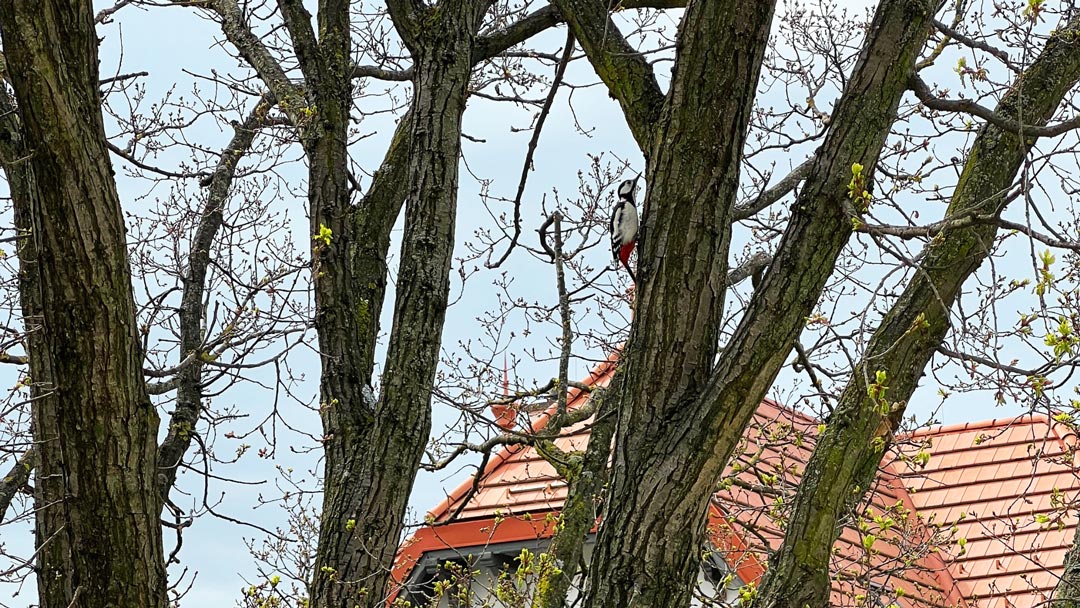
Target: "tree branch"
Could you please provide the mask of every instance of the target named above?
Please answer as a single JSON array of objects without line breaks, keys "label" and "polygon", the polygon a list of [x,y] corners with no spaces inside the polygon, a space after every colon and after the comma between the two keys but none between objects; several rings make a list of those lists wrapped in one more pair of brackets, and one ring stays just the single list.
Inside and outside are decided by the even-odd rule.
[{"label": "tree branch", "polygon": [[0,364],[25,365],[29,363],[29,359],[27,356],[19,355],[14,355],[4,352],[6,353],[0,353]]},{"label": "tree branch", "polygon": [[158,485],[163,501],[167,503],[168,495],[175,481],[178,468],[189,447],[202,411],[202,362],[199,357],[203,339],[202,325],[205,315],[204,295],[207,270],[211,261],[210,252],[223,221],[225,207],[240,160],[249,149],[272,104],[271,97],[267,94],[256,104],[242,124],[236,127],[234,135],[221,154],[208,186],[207,197],[200,220],[190,246],[180,309],[180,353],[184,358],[177,367],[175,386],[178,391],[176,405],[168,426],[168,434],[158,448]]},{"label": "tree branch", "polygon": [[1007,68],[1017,74],[1021,72],[1020,68],[1010,61],[1007,53],[984,42],[975,40],[959,32],[953,28],[940,21],[935,19],[933,22],[934,27],[947,36],[971,48],[982,50],[993,56],[1003,63]]},{"label": "tree branch", "polygon": [[741,265],[729,272],[727,278],[727,286],[731,287],[752,276],[760,270],[768,266],[772,261],[772,256],[764,252],[757,252]]},{"label": "tree branch", "polygon": [[[244,20],[243,14],[235,0],[208,0],[203,5],[211,10],[219,17],[222,30],[226,38],[257,73],[268,88],[281,108],[297,126],[304,124],[300,111],[308,106],[305,93],[302,87],[291,82],[280,65],[259,38],[255,36]],[[185,4],[180,0],[172,0],[180,4]]]},{"label": "tree branch", "polygon": [[754,200],[742,206],[738,206],[734,209],[733,216],[736,221],[750,218],[782,198],[797,187],[808,175],[815,159],[810,158],[795,168],[778,183],[764,191]]},{"label": "tree branch", "polygon": [[7,510],[15,495],[26,487],[32,471],[35,450],[31,448],[19,457],[11,469],[0,481],[0,524],[4,521]]},{"label": "tree branch", "polygon": [[426,10],[421,0],[386,0],[386,4],[393,23],[407,48],[415,56],[418,50],[419,39],[423,32],[423,26],[420,19]]},{"label": "tree branch", "polygon": [[562,55],[556,69],[551,88],[538,117],[530,139],[517,190],[513,203],[514,207],[513,232],[509,246],[503,255],[495,262],[486,264],[486,268],[497,268],[508,258],[517,244],[521,234],[521,203],[529,173],[533,168],[533,159],[542,129],[549,114],[574,48],[574,35],[572,30],[568,29],[567,36]]},{"label": "tree branch", "polygon": [[353,67],[352,78],[363,78],[367,77],[374,78],[381,80],[403,82],[411,81],[414,71],[412,66],[402,70],[389,70],[378,66],[364,65],[357,65]]},{"label": "tree branch", "polygon": [[600,78],[606,85],[611,95],[620,103],[630,128],[640,148],[648,153],[651,143],[651,134],[660,117],[665,97],[657,81],[652,67],[645,57],[630,45],[622,35],[609,15],[608,6],[601,0],[552,0],[568,23]]},{"label": "tree branch", "polygon": [[911,89],[925,106],[932,109],[942,111],[967,113],[981,118],[1003,130],[1022,136],[1037,137],[1054,137],[1075,129],[1080,128],[1080,116],[1054,125],[1045,126],[1022,124],[1015,120],[1003,116],[971,100],[963,99],[953,100],[941,98],[934,95],[926,83],[917,75],[913,74],[910,78]]},{"label": "tree branch", "polygon": [[[830,574],[829,548],[839,535],[841,521],[872,485],[885,449],[891,444],[924,369],[950,329],[952,309],[966,281],[989,255],[999,227],[992,223],[948,225],[955,218],[1000,214],[1007,199],[1005,195],[1030,150],[1032,133],[1025,125],[1022,136],[998,124],[984,125],[973,144],[946,213],[946,228],[927,245],[916,272],[873,334],[844,389],[806,467],[782,547],[771,560],[768,574],[760,590],[764,608],[815,605],[828,601]],[[1003,97],[995,114],[1046,123],[1080,77],[1080,41],[1075,34],[1080,18],[1075,16],[1070,25],[1051,38],[1037,60]]]},{"label": "tree branch", "polygon": [[276,0],[281,12],[286,29],[292,41],[298,64],[307,82],[314,82],[318,80],[319,68],[319,62],[318,41],[311,22],[311,15],[304,6],[303,0]]}]

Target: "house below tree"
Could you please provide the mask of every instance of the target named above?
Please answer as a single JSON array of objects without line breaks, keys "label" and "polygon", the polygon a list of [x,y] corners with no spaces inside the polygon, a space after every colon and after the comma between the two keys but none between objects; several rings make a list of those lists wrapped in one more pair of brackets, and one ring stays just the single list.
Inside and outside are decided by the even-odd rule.
[{"label": "house below tree", "polygon": [[[1076,456],[1077,436],[1068,427],[1045,416],[1036,415],[930,428],[905,436],[883,462],[872,492],[848,521],[834,548],[832,606],[1025,608],[1043,606],[1051,599],[1077,526],[1074,506],[1080,487]],[[528,593],[535,582],[528,567],[547,546],[568,486],[531,446],[511,446],[494,453],[477,480],[467,479],[429,513],[428,522],[402,544],[393,573],[402,586],[396,597],[417,606],[456,608],[469,604],[507,605],[500,599]],[[797,485],[821,428],[817,420],[768,400],[760,405],[734,461],[727,468],[708,509],[711,546],[701,548],[704,558],[694,602],[696,606],[737,604],[763,576],[770,551],[779,546]],[[585,450],[591,419],[564,430],[556,444],[564,451]],[[583,383],[605,386],[614,372],[614,359],[598,365]],[[528,426],[540,431],[552,410],[528,414]],[[583,407],[589,394],[571,388],[569,409]],[[584,547],[587,562],[595,539],[595,528]]]}]

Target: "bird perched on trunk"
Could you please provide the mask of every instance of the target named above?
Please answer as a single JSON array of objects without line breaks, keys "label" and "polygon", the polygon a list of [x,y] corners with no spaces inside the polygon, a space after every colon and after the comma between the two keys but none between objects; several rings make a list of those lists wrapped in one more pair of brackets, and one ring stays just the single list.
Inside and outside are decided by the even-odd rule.
[{"label": "bird perched on trunk", "polygon": [[639,222],[635,199],[639,175],[632,180],[625,180],[618,186],[617,200],[612,212],[610,223],[611,248],[614,260],[626,269],[632,280],[637,281],[629,265],[628,260],[636,245]]}]

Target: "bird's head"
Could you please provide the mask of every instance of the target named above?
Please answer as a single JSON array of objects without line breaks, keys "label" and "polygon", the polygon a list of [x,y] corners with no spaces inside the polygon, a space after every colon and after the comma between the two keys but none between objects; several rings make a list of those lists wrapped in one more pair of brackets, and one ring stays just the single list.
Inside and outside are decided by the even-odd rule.
[{"label": "bird's head", "polygon": [[635,200],[638,190],[637,183],[640,177],[640,173],[634,179],[621,182],[618,189],[618,197],[626,199]]}]

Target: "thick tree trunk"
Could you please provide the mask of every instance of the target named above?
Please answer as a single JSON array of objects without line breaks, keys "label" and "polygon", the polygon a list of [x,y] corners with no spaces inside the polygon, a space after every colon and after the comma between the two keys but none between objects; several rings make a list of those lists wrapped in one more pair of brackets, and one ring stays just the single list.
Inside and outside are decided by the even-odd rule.
[{"label": "thick tree trunk", "polygon": [[1080,527],[1078,527],[1070,549],[1066,555],[1064,562],[1064,571],[1054,593],[1050,608],[1080,608]]},{"label": "thick tree trunk", "polygon": [[709,443],[687,442],[685,425],[702,427],[692,405],[705,389],[713,366],[723,309],[733,207],[739,180],[739,165],[760,68],[772,20],[773,2],[691,1],[678,31],[679,52],[666,105],[648,150],[647,192],[633,329],[621,363],[616,389],[607,397],[619,403],[613,475],[608,492],[607,509],[589,571],[588,607],[687,606],[698,567],[708,497],[700,491],[691,498],[690,489],[701,465],[691,453],[704,451]]},{"label": "thick tree trunk", "polygon": [[[992,222],[946,229],[926,248],[920,268],[876,331],[819,440],[802,480],[783,546],[771,559],[767,578],[760,590],[759,605],[775,608],[801,608],[806,605],[823,605],[828,601],[831,548],[839,533],[842,514],[862,497],[863,492],[853,495],[853,488],[870,488],[879,464],[924,368],[949,329],[949,312],[963,284],[989,254],[998,229]],[[998,216],[1006,203],[1003,194],[1012,182],[1033,140],[987,124],[976,138],[946,215],[946,221],[979,216]],[[1053,37],[1043,53],[999,104],[997,113],[1010,119],[1031,124],[1045,125],[1080,76],[1080,42],[1076,37],[1078,19]],[[884,372],[884,397],[869,397],[869,387],[878,381],[878,372]]]},{"label": "thick tree trunk", "polygon": [[[760,3],[690,3],[680,31],[680,58],[673,78],[673,87],[652,155],[641,273],[635,322],[623,362],[625,376],[608,507],[591,567],[589,607],[687,606],[699,563],[700,548],[705,544],[705,513],[717,480],[742,435],[742,431],[777,374],[851,233],[853,206],[847,194],[853,163],[862,163],[870,174],[890,129],[911,68],[927,36],[933,1],[887,0],[879,8],[859,62],[834,113],[832,125],[792,211],[792,218],[769,272],[715,369],[716,321],[724,288],[723,267],[733,196],[728,188],[700,200],[690,193],[707,191],[697,184],[707,176],[719,176],[734,189],[740,141],[727,161],[703,154],[705,144],[722,149],[734,142],[720,125],[701,125],[702,117],[717,114],[716,121],[734,120],[749,108],[761,56],[749,50],[763,46],[769,22]],[[683,99],[685,82],[679,70],[692,61],[705,61],[712,72],[723,72],[709,57],[732,57],[724,65],[754,77],[712,83],[711,95],[734,105],[724,113],[710,106],[703,95]],[[706,74],[690,73],[694,82],[710,82]],[[736,32],[726,44],[715,32]],[[716,10],[711,28],[703,15]],[[720,217],[696,217],[702,213],[721,213]]]},{"label": "thick tree trunk", "polygon": [[[38,520],[38,584],[42,607],[166,606],[166,586],[159,518],[161,503],[157,488],[156,434],[159,420],[145,390],[127,257],[123,218],[106,146],[100,107],[97,44],[90,1],[0,1],[0,28],[29,156],[25,161],[33,172],[29,200],[15,200],[17,217],[25,212],[37,259],[23,271],[32,273],[40,293],[42,346],[52,379],[51,398],[35,402],[34,429],[39,451],[37,467]],[[31,374],[38,357],[32,353]]]},{"label": "thick tree trunk", "polygon": [[[311,595],[313,607],[381,606],[385,600],[389,568],[400,538],[407,501],[431,427],[430,402],[449,290],[449,272],[453,248],[462,115],[465,105],[477,16],[470,2],[443,3],[428,16],[438,15],[438,27],[427,28],[411,47],[414,54],[414,100],[389,153],[405,159],[396,188],[368,194],[391,197],[407,192],[404,239],[398,277],[394,319],[379,399],[374,399],[369,387],[385,279],[385,246],[380,257],[359,239],[369,222],[378,221],[387,226],[379,238],[388,240],[390,223],[363,210],[351,217],[355,224],[335,223],[334,208],[325,201],[314,205],[315,189],[332,178],[316,179],[315,172],[326,171],[345,177],[344,148],[332,155],[309,150],[313,174],[313,232],[337,225],[350,239],[316,243],[315,268],[319,309],[317,326],[324,355],[321,405],[325,434],[326,465],[322,525]],[[356,282],[377,275],[377,285]],[[387,171],[400,171],[392,164],[383,163]],[[348,274],[366,268],[366,275]],[[337,144],[323,140],[319,146]]]}]

